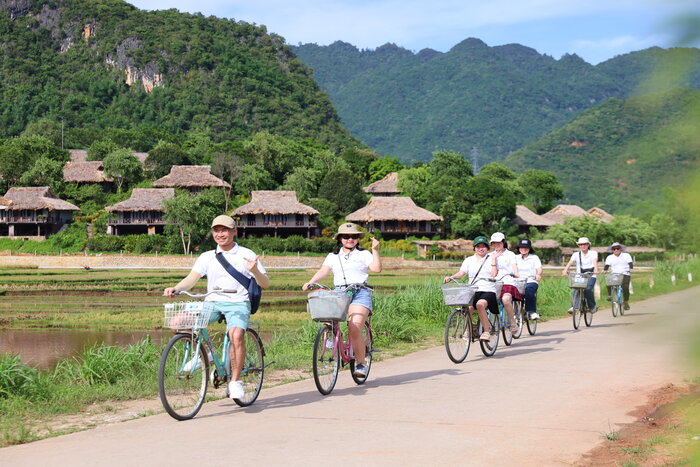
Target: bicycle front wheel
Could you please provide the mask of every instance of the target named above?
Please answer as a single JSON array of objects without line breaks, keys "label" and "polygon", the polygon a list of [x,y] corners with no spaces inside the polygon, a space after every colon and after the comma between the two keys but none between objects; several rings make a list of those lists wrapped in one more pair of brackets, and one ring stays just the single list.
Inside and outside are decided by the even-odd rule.
[{"label": "bicycle front wheel", "polygon": [[501,331],[505,345],[510,346],[513,340],[513,335],[511,331],[511,323],[507,312],[504,307],[502,307],[500,317],[502,315],[503,321],[499,323],[502,327],[501,326]]},{"label": "bicycle front wheel", "polygon": [[336,383],[338,375],[340,359],[339,354],[339,350],[336,345],[333,326],[329,324],[324,324],[318,331],[315,341],[313,353],[313,374],[315,383],[317,388],[321,394],[326,395],[330,394]]},{"label": "bicycle front wheel", "polygon": [[244,396],[238,399],[234,399],[234,402],[241,407],[249,406],[256,400],[262,388],[264,373],[264,348],[261,339],[255,330],[251,329],[247,329],[244,336],[246,353],[244,365],[240,377],[244,391]]},{"label": "bicycle front wheel", "polygon": [[197,336],[190,334],[177,334],[167,344],[162,354],[159,368],[158,379],[159,395],[163,406],[169,415],[178,420],[187,420],[192,418],[198,413],[205,399],[208,382],[208,360],[203,346],[199,345]]},{"label": "bicycle front wheel", "polygon": [[444,335],[444,343],[447,354],[450,360],[455,363],[460,363],[464,361],[469,351],[472,338],[471,328],[471,324],[468,319],[468,314],[466,310],[461,307],[454,309],[450,314],[446,323]]},{"label": "bicycle front wheel", "polygon": [[617,295],[617,301],[619,309],[620,316],[624,315],[625,310],[623,302],[623,295],[622,286],[618,286]]},{"label": "bicycle front wheel", "polygon": [[351,360],[350,365],[350,370],[352,377],[356,384],[361,385],[366,381],[371,368],[373,347],[373,337],[369,323],[365,322],[363,327],[362,338],[365,343],[365,362],[366,372],[365,376],[357,376],[355,373],[355,359]]},{"label": "bicycle front wheel", "polygon": [[573,326],[576,331],[579,327],[581,318],[581,312],[582,298],[583,294],[580,288],[573,291],[572,297],[573,311],[572,315],[573,321]]},{"label": "bicycle front wheel", "polygon": [[[500,325],[499,316],[490,312],[488,317],[490,326],[490,339],[487,341],[479,341],[481,349],[483,354],[488,357],[493,356],[497,348],[499,339]],[[480,334],[482,332],[480,323]]]}]

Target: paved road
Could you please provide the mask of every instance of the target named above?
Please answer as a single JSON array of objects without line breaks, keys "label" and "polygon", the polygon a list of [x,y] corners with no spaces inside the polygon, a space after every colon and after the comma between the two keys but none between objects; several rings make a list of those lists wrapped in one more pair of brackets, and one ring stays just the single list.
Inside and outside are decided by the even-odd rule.
[{"label": "paved road", "polygon": [[637,303],[628,315],[613,319],[608,309],[596,314],[593,327],[574,332],[569,318],[541,324],[536,337],[525,336],[510,347],[500,347],[494,357],[486,359],[474,344],[464,364],[451,364],[441,347],[374,364],[368,384],[356,387],[345,370],[331,396],[319,395],[311,379],[264,390],[255,405],[242,410],[226,399],[205,405],[196,419],[180,423],[163,414],[0,450],[0,465],[62,465],[81,466],[104,465],[227,465],[233,452],[239,454],[234,463],[245,465],[422,465],[452,464],[481,465],[569,465],[601,441],[601,435],[635,419],[628,412],[647,402],[648,393],[668,383],[681,383],[691,372],[681,361],[691,332],[700,329],[700,316],[694,303],[700,302],[700,287]]}]

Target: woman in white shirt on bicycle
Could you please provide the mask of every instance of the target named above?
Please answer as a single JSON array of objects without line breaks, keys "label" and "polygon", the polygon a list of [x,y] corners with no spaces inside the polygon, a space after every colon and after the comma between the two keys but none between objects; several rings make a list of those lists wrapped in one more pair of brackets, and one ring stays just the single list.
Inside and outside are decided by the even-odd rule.
[{"label": "woman in white shirt on bicycle", "polygon": [[[580,250],[573,253],[571,258],[562,271],[562,276],[567,276],[569,268],[575,264],[576,272],[581,273],[593,273],[588,282],[587,287],[584,292],[584,296],[587,302],[588,308],[591,313],[595,313],[597,309],[594,292],[594,287],[596,280],[596,274],[598,274],[598,254],[595,250],[591,250],[591,243],[587,237],[579,237],[577,244]],[[568,310],[569,314],[573,312],[573,306]]]}]

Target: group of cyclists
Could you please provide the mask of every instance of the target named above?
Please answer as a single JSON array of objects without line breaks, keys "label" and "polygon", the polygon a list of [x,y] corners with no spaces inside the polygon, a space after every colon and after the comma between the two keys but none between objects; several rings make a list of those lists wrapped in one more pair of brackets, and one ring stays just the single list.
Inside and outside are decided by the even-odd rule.
[{"label": "group of cyclists", "polygon": [[[227,267],[231,266],[248,279],[254,279],[264,290],[270,282],[257,254],[235,243],[237,232],[235,219],[222,214],[212,221],[212,235],[217,247],[200,255],[189,274],[175,286],[166,288],[163,294],[171,298],[179,292],[191,289],[201,277],[207,276],[207,293],[221,289],[228,292],[209,295],[206,300],[215,302],[210,322],[225,316],[228,335],[232,343],[230,350],[232,377],[229,383],[229,396],[233,399],[243,397],[243,388],[239,378],[245,355],[244,335],[250,318],[251,306],[248,290]],[[496,232],[490,238],[480,235],[473,239],[474,254],[464,260],[458,272],[444,278],[444,283],[467,275],[469,283],[478,287],[469,308],[476,309],[484,331],[478,338],[484,342],[490,339],[487,310],[495,314],[499,313],[499,299],[508,314],[511,323],[515,323],[513,301],[525,299],[527,319],[538,320],[536,294],[542,275],[542,264],[535,252],[529,239],[520,239],[517,245],[518,255],[510,251],[504,233]],[[334,251],[328,254],[319,270],[302,287],[303,291],[333,272],[335,289],[341,290],[352,284],[367,284],[369,272],[379,273],[382,269],[378,240],[372,237],[371,252],[360,247],[360,241],[366,234],[354,223],[344,223],[338,229],[334,237],[337,243]],[[361,330],[372,309],[372,294],[366,287],[358,287],[354,292],[348,311],[348,331],[352,340],[355,359],[355,375],[362,378],[368,374],[365,365],[365,345]],[[580,237],[577,242],[580,250],[573,254],[561,274],[566,275],[570,267],[575,264],[576,272],[592,272],[585,294],[590,310],[597,310],[593,292],[598,256],[587,237]],[[609,248],[612,253],[605,261],[605,269],[625,276],[623,283],[624,307],[628,309],[630,275],[632,268],[632,257],[623,251],[625,246],[616,242]],[[519,277],[526,278],[524,297],[516,287],[514,280]],[[500,296],[496,296],[495,278],[504,281]],[[517,332],[517,324],[511,324],[511,331]]]}]

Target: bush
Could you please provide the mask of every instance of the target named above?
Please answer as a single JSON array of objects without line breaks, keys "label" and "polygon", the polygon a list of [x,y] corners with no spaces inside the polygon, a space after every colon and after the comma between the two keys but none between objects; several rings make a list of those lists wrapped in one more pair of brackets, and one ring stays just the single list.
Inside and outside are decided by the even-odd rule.
[{"label": "bush", "polygon": [[90,239],[89,238],[87,246],[89,250],[97,252],[113,252],[122,251],[124,248],[124,237],[117,236],[113,235],[100,234],[92,236],[94,237]]}]

